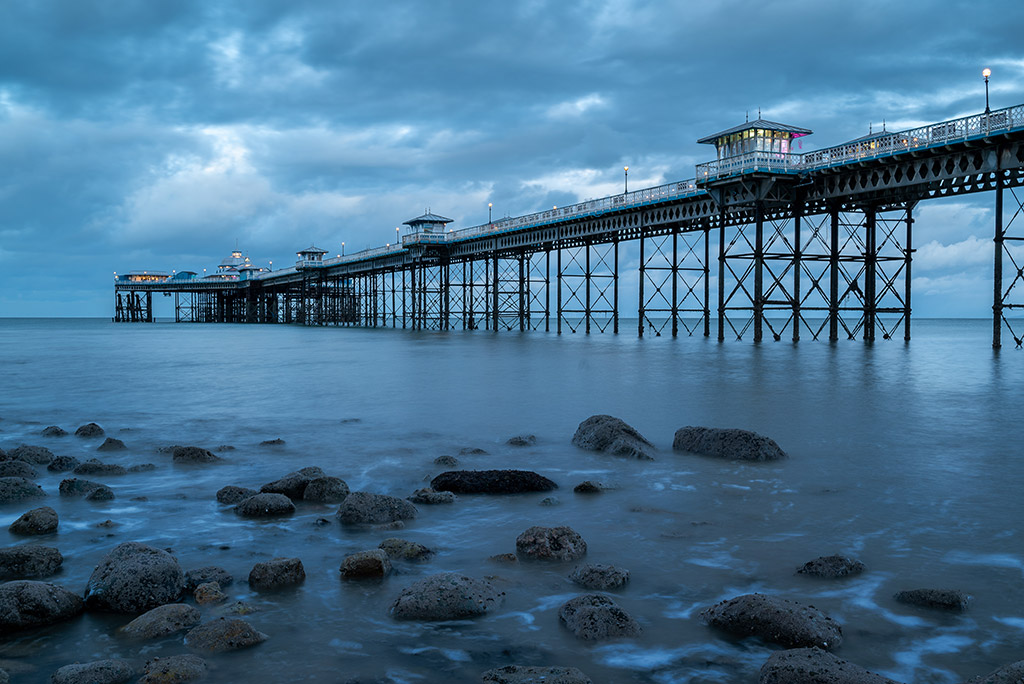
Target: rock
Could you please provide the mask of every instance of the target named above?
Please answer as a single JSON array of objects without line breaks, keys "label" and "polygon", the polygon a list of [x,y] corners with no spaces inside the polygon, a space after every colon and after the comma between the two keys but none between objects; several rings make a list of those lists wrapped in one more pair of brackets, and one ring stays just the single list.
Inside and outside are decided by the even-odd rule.
[{"label": "rock", "polygon": [[200,611],[193,606],[175,603],[158,606],[144,613],[119,629],[120,633],[128,637],[138,639],[156,639],[188,629],[198,624],[201,620]]},{"label": "rock", "polygon": [[215,581],[201,583],[195,589],[193,594],[197,604],[202,605],[223,602],[228,598],[226,594],[222,592],[220,584]]},{"label": "rock", "polygon": [[455,496],[451,491],[439,492],[431,488],[427,487],[416,490],[408,500],[416,504],[431,505],[453,503],[455,500]]},{"label": "rock", "polygon": [[648,460],[654,460],[650,452],[654,446],[636,430],[620,419],[606,415],[595,415],[581,422],[572,439],[572,444],[582,449],[605,452],[613,455]]},{"label": "rock", "polygon": [[24,545],[0,549],[0,580],[20,579],[46,577],[55,574],[60,568],[63,562],[63,556],[57,548],[51,547],[28,545]]},{"label": "rock", "polygon": [[279,480],[265,484],[260,488],[260,492],[282,494],[294,500],[302,499],[305,490],[311,480],[326,477],[319,467],[308,467],[288,474]]},{"label": "rock", "polygon": [[75,435],[81,437],[96,437],[103,436],[105,433],[103,429],[96,423],[92,422],[81,426],[76,429]]},{"label": "rock", "polygon": [[127,472],[125,467],[117,464],[105,464],[96,459],[90,459],[74,467],[73,473],[79,475],[122,475]]},{"label": "rock", "polygon": [[214,447],[213,451],[218,452],[223,452],[234,451],[237,449],[232,445],[228,445],[224,444],[226,445],[221,445]]},{"label": "rock", "polygon": [[786,458],[787,454],[771,439],[746,430],[736,429],[724,429],[688,426],[679,429],[675,434],[673,444],[673,451],[684,451],[698,454],[739,460],[760,461],[771,461]]},{"label": "rock", "polygon": [[266,634],[259,632],[246,622],[238,618],[226,618],[222,617],[200,625],[194,628],[185,635],[185,645],[196,650],[212,653],[219,653],[251,647],[263,642],[268,638]]},{"label": "rock", "polygon": [[578,638],[589,641],[594,641],[622,637],[637,637],[642,631],[640,624],[609,597],[599,594],[586,594],[572,599],[563,604],[559,610],[559,618],[573,633]]},{"label": "rock", "polygon": [[45,496],[45,493],[40,486],[34,483],[30,480],[22,477],[0,477],[0,504],[16,503],[30,499]]},{"label": "rock", "polygon": [[415,518],[418,512],[416,508],[407,501],[393,497],[365,492],[351,492],[339,508],[336,515],[342,524],[375,524],[388,523]]},{"label": "rock", "polygon": [[818,648],[797,648],[774,652],[761,668],[758,684],[899,684],[892,680],[868,671],[861,667],[846,661]]},{"label": "rock", "polygon": [[54,455],[49,449],[39,446],[22,445],[9,452],[7,457],[11,460],[18,460],[33,464],[46,465],[53,461]]},{"label": "rock", "polygon": [[197,656],[189,654],[154,658],[146,663],[144,667],[145,674],[138,680],[138,684],[175,684],[202,679],[207,674],[207,666],[206,661]]},{"label": "rock", "polygon": [[77,663],[64,666],[58,669],[52,676],[51,680],[52,684],[121,684],[132,679],[135,674],[134,670],[128,662],[120,659],[108,659],[84,663]]},{"label": "rock", "polygon": [[91,501],[106,501],[113,500],[115,497],[114,492],[108,487],[104,485],[99,485],[99,486],[90,491],[85,495],[85,499]]},{"label": "rock", "polygon": [[150,472],[156,470],[156,465],[151,463],[144,463],[131,466],[127,468],[127,472],[131,473]]},{"label": "rock", "polygon": [[916,589],[897,592],[894,597],[898,602],[924,607],[952,611],[964,611],[968,608],[969,597],[962,591],[950,589]]},{"label": "rock", "polygon": [[27,511],[11,524],[8,529],[12,534],[21,535],[40,535],[56,532],[58,527],[58,515],[53,508],[46,506]]},{"label": "rock", "polygon": [[569,577],[574,582],[588,589],[599,590],[617,589],[623,586],[630,580],[630,571],[610,565],[587,564],[575,568]]},{"label": "rock", "polygon": [[0,477],[15,477],[30,480],[36,479],[39,475],[36,471],[29,463],[19,460],[12,460],[0,462]]},{"label": "rock", "polygon": [[392,567],[387,553],[380,549],[375,549],[351,554],[345,558],[340,568],[342,578],[349,579],[382,578],[390,574]]},{"label": "rock", "polygon": [[547,667],[510,665],[486,671],[482,676],[482,681],[486,684],[593,684],[591,679],[578,669],[573,667]]},{"label": "rock", "polygon": [[506,564],[514,564],[518,563],[518,557],[512,553],[505,553],[489,556],[488,560],[492,562]]},{"label": "rock", "polygon": [[224,460],[208,450],[194,446],[175,446],[172,451],[172,458],[174,463],[185,464],[199,464],[219,462]]},{"label": "rock", "polygon": [[708,625],[741,637],[757,636],[767,641],[779,644],[786,648],[798,648],[815,646],[827,650],[836,648],[842,644],[842,631],[840,625],[820,611],[813,607],[767,595],[757,593],[742,595],[719,603],[702,612],[701,616]]},{"label": "rock", "polygon": [[514,470],[493,470],[473,471],[463,470],[461,471],[447,471],[436,476],[430,483],[433,489],[439,491],[448,491],[460,494],[481,493],[500,494],[555,490],[558,486],[552,481],[532,471]]},{"label": "rock", "polygon": [[434,459],[434,464],[444,467],[452,468],[457,467],[459,461],[455,457],[448,455],[443,455]]},{"label": "rock", "polygon": [[176,601],[181,594],[184,586],[184,576],[178,562],[166,551],[136,542],[127,542],[118,545],[103,559],[90,576],[85,593],[86,606],[91,610],[121,613],[142,613],[158,606]]},{"label": "rock", "polygon": [[76,458],[68,456],[56,456],[47,466],[47,471],[58,473],[70,471],[79,465],[80,461]]},{"label": "rock", "polygon": [[509,438],[505,443],[510,446],[521,447],[534,446],[537,442],[536,436],[532,435],[519,435]]},{"label": "rock", "polygon": [[123,441],[119,439],[109,437],[96,449],[99,451],[112,451],[125,450],[127,448]]},{"label": "rock", "polygon": [[229,585],[233,582],[233,577],[225,570],[217,566],[205,566],[197,569],[190,570],[185,573],[184,586],[185,590],[191,592],[195,590],[200,584],[210,582],[217,582],[221,587],[225,587]]},{"label": "rock", "polygon": [[305,573],[300,558],[276,558],[270,561],[257,563],[252,569],[249,575],[248,580],[250,587],[256,590],[274,590],[301,584],[305,579]]},{"label": "rock", "polygon": [[603,484],[588,480],[575,486],[573,490],[576,493],[587,494],[603,492],[605,488]]},{"label": "rock", "polygon": [[428,560],[434,555],[434,551],[420,543],[396,538],[388,538],[381,542],[378,547],[386,553],[389,558],[396,559],[420,562]]},{"label": "rock", "polygon": [[276,439],[265,440],[260,442],[259,446],[263,447],[282,446],[286,443],[282,438],[274,438]]},{"label": "rock", "polygon": [[244,500],[257,494],[256,490],[230,485],[221,488],[216,494],[216,498],[219,503],[232,505],[237,504]]},{"label": "rock", "polygon": [[261,493],[247,498],[234,507],[235,513],[243,517],[263,517],[285,515],[289,515],[295,511],[295,506],[286,495],[274,493]]},{"label": "rock", "polygon": [[96,524],[95,526],[99,528],[113,528],[118,524],[109,519]]},{"label": "rock", "polygon": [[550,496],[552,497],[546,497],[539,502],[539,505],[546,506],[556,506],[561,504],[560,500],[556,497]]},{"label": "rock", "polygon": [[58,426],[50,426],[46,428],[41,432],[41,436],[52,437],[61,437],[65,436],[69,434],[68,432]]},{"label": "rock", "polygon": [[860,561],[843,556],[834,555],[820,557],[806,563],[797,569],[796,573],[825,578],[835,578],[860,574],[865,568],[864,564]]},{"label": "rock", "polygon": [[346,482],[340,478],[328,476],[311,479],[303,492],[303,500],[318,503],[342,503],[349,493],[349,488]]},{"label": "rock", "polygon": [[0,634],[7,634],[17,631],[52,624],[72,618],[84,612],[84,603],[81,597],[57,585],[33,580],[18,580],[0,584]]},{"label": "rock", "polygon": [[969,680],[968,684],[1020,684],[1024,679],[1024,659],[1002,667],[983,677],[979,677]]},{"label": "rock", "polygon": [[104,486],[102,484],[78,478],[63,479],[59,486],[59,494],[62,496],[84,496],[96,489]]},{"label": "rock", "polygon": [[461,619],[483,615],[497,608],[503,601],[504,593],[497,590],[487,581],[472,578],[455,573],[441,573],[421,579],[403,590],[391,606],[390,613],[397,620],[446,620]]},{"label": "rock", "polygon": [[247,615],[261,611],[259,607],[242,601],[236,601],[236,602],[222,609],[223,613],[234,615]]},{"label": "rock", "polygon": [[485,455],[489,453],[481,448],[476,448],[466,447],[459,450],[459,455],[463,456],[468,455]]},{"label": "rock", "polygon": [[529,528],[518,536],[516,542],[516,549],[518,554],[535,560],[552,561],[565,561],[576,560],[586,555],[587,545],[581,536],[568,526],[562,526],[553,528],[534,526]]}]

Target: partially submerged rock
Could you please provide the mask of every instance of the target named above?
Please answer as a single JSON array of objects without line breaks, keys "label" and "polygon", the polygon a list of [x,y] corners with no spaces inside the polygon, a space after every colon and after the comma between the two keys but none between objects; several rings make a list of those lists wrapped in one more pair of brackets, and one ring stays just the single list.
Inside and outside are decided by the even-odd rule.
[{"label": "partially submerged rock", "polygon": [[55,510],[48,506],[33,509],[23,514],[10,525],[8,529],[13,534],[27,536],[49,534],[57,531],[58,525],[58,516]]},{"label": "partially submerged rock", "polygon": [[275,590],[300,584],[304,581],[306,576],[300,558],[276,558],[270,561],[255,564],[249,574],[248,581],[251,588],[258,590]]},{"label": "partially submerged rock", "polygon": [[264,440],[259,443],[259,446],[264,447],[283,446],[286,442],[281,438],[276,438],[274,439]]},{"label": "partially submerged rock", "polygon": [[318,467],[308,467],[290,473],[275,481],[263,485],[259,490],[264,493],[276,493],[285,495],[294,500],[301,500],[308,485],[313,479],[326,477],[323,471]]},{"label": "partially submerged rock", "polygon": [[0,477],[0,504],[16,503],[39,497],[44,497],[45,493],[41,487],[25,477]]},{"label": "partially submerged rock", "polygon": [[864,564],[858,560],[843,556],[833,555],[820,557],[806,563],[797,569],[796,573],[825,578],[836,578],[861,574],[865,568]]},{"label": "partially submerged rock", "polygon": [[642,631],[640,624],[609,597],[599,594],[586,594],[572,599],[563,604],[559,611],[559,619],[580,639],[594,641],[614,638],[638,636]]},{"label": "partially submerged rock", "polygon": [[193,593],[194,598],[197,604],[204,605],[223,602],[229,597],[222,591],[219,583],[214,581],[198,584]]},{"label": "partially submerged rock", "polygon": [[213,463],[223,461],[223,459],[210,451],[196,446],[175,446],[172,450],[172,458],[174,463],[185,464],[198,464]]},{"label": "partially submerged rock", "polygon": [[118,545],[103,559],[90,576],[85,593],[86,606],[91,610],[121,613],[142,613],[158,606],[176,601],[184,588],[184,575],[177,561],[168,552],[137,542],[127,542]]},{"label": "partially submerged rock", "polygon": [[159,606],[144,613],[119,629],[120,633],[127,637],[137,639],[156,639],[188,629],[198,624],[201,619],[200,611],[193,606],[177,603],[172,603]]},{"label": "partially submerged rock", "polygon": [[7,454],[9,460],[20,460],[32,464],[47,465],[54,460],[54,454],[48,448],[40,446],[26,445],[22,444]]},{"label": "partially submerged rock", "polygon": [[295,506],[286,495],[274,493],[260,493],[241,501],[234,509],[235,513],[243,517],[263,517],[289,515],[295,511]]},{"label": "partially submerged rock", "polygon": [[125,443],[120,439],[108,437],[97,449],[99,451],[118,451],[127,449]]},{"label": "partially submerged rock", "polygon": [[185,637],[185,644],[190,648],[200,651],[211,653],[219,653],[242,649],[254,646],[266,640],[268,636],[256,630],[246,622],[238,618],[228,618],[222,617],[200,625],[188,632]]},{"label": "partially submerged rock", "polygon": [[828,650],[836,648],[842,643],[842,631],[839,624],[814,607],[763,594],[756,593],[739,596],[719,603],[702,612],[701,616],[708,625],[741,637],[756,636],[787,648],[816,647]]},{"label": "partially submerged rock", "polygon": [[594,415],[580,423],[572,439],[573,445],[586,450],[603,452],[618,456],[635,458],[643,460],[653,460],[652,451],[654,446],[635,429],[620,419],[607,415]]},{"label": "partially submerged rock", "polygon": [[431,487],[438,491],[448,491],[460,494],[471,494],[476,493],[499,494],[517,493],[554,490],[558,486],[549,479],[531,471],[517,470],[489,470],[475,471],[463,470],[443,472],[431,480]]},{"label": "partially submerged rock", "polygon": [[521,447],[534,446],[537,442],[537,437],[531,434],[524,435],[517,435],[510,438],[505,443],[510,446]]},{"label": "partially submerged rock", "polygon": [[1002,667],[994,671],[983,677],[976,677],[965,684],[1019,684],[1024,681],[1024,659]]},{"label": "partially submerged rock", "polygon": [[425,561],[434,555],[433,551],[424,545],[417,542],[405,540],[398,538],[388,538],[381,542],[378,548],[384,551],[391,559],[412,561],[419,562]]},{"label": "partially submerged rock", "polygon": [[84,499],[91,501],[108,501],[115,498],[114,492],[108,487],[104,485],[100,485],[87,493]]},{"label": "partially submerged rock", "polygon": [[103,436],[106,432],[97,424],[93,422],[81,426],[76,429],[75,435],[81,437],[96,437]]},{"label": "partially submerged rock", "polygon": [[237,504],[257,494],[256,490],[236,486],[228,485],[217,491],[216,495],[216,499],[219,503],[233,505]]},{"label": "partially submerged rock", "polygon": [[74,467],[73,473],[79,475],[122,475],[127,472],[126,468],[118,464],[110,464],[104,463],[96,459],[90,459]]},{"label": "partially submerged rock", "polygon": [[49,426],[41,431],[40,435],[48,437],[61,437],[66,436],[70,433],[58,426]]},{"label": "partially submerged rock", "polygon": [[673,450],[689,452],[704,455],[738,460],[759,461],[772,461],[786,458],[787,454],[771,439],[747,430],[687,426],[679,429],[674,435]]},{"label": "partially submerged rock", "polygon": [[52,547],[29,545],[24,545],[0,549],[0,580],[23,579],[45,577],[55,574],[60,568],[63,562],[63,556],[57,548]]},{"label": "partially submerged rock", "polygon": [[457,467],[458,463],[459,463],[458,459],[450,455],[443,455],[434,459],[434,464],[444,467],[452,468]]},{"label": "partially submerged rock", "polygon": [[76,458],[68,456],[56,456],[47,466],[47,471],[58,473],[70,471],[79,465],[80,461]]},{"label": "partially submerged rock", "polygon": [[585,564],[574,569],[569,577],[575,583],[588,589],[599,590],[617,589],[629,582],[630,574],[628,570],[610,565],[596,564]]},{"label": "partially submerged rock", "polygon": [[83,479],[75,478],[63,479],[59,485],[59,494],[66,497],[77,496],[86,496],[94,490],[105,485],[99,483]]},{"label": "partially submerged rock", "polygon": [[339,508],[336,515],[342,524],[374,524],[391,523],[403,520],[414,519],[417,515],[418,511],[410,502],[394,497],[366,492],[352,492],[346,498]]},{"label": "partially submerged rock", "polygon": [[52,624],[75,617],[84,611],[84,602],[80,596],[54,584],[30,580],[17,580],[0,584],[0,634],[7,634],[17,631]]},{"label": "partially submerged rock", "polygon": [[138,680],[138,684],[175,684],[202,679],[206,676],[207,670],[206,660],[194,655],[189,654],[155,658],[147,662],[144,667],[145,674]]},{"label": "partially submerged rock", "polygon": [[368,578],[377,579],[382,578],[390,574],[392,567],[387,553],[380,549],[376,549],[354,553],[345,558],[340,568],[341,576],[346,579],[361,579]]},{"label": "partially submerged rock", "polygon": [[455,573],[441,573],[424,578],[405,588],[391,606],[390,611],[393,618],[401,620],[427,620],[432,621],[462,619],[486,614],[501,605],[505,593],[499,591],[489,582]]},{"label": "partially submerged rock", "polygon": [[574,493],[587,494],[600,493],[607,488],[601,483],[588,480],[576,485],[573,489]]},{"label": "partially submerged rock", "polygon": [[19,460],[0,461],[0,477],[15,477],[33,480],[37,478],[38,474],[34,468],[27,462]]},{"label": "partially submerged rock", "polygon": [[135,671],[127,661],[118,659],[106,659],[85,663],[76,663],[64,666],[53,673],[51,680],[52,684],[122,684],[134,678]]},{"label": "partially submerged rock", "polygon": [[486,684],[593,684],[591,679],[578,669],[573,667],[550,667],[510,665],[502,667],[494,668],[482,674],[482,681]]},{"label": "partially submerged rock", "polygon": [[899,591],[894,596],[895,600],[904,603],[929,608],[960,612],[967,610],[969,600],[968,595],[961,591],[952,589],[936,589],[923,588],[918,589]]},{"label": "partially submerged rock", "polygon": [[191,592],[200,584],[208,582],[217,582],[221,587],[225,587],[229,585],[233,582],[233,577],[223,568],[216,566],[204,566],[202,567],[190,570],[185,573],[185,590]]},{"label": "partially submerged rock", "polygon": [[761,668],[758,684],[899,684],[893,680],[881,676],[820,649],[811,647],[789,649],[773,653]]},{"label": "partially submerged rock", "polygon": [[415,490],[413,494],[408,500],[416,504],[428,505],[432,505],[452,503],[455,501],[455,495],[449,491],[439,492],[429,487]]},{"label": "partially submerged rock", "polygon": [[303,500],[318,503],[340,503],[344,501],[350,491],[346,482],[340,478],[331,476],[323,476],[310,480],[303,493]]},{"label": "partially submerged rock", "polygon": [[576,560],[583,557],[587,551],[587,544],[579,534],[567,526],[562,526],[551,528],[540,526],[533,526],[526,530],[517,537],[516,548],[518,554],[535,560],[552,561],[565,561]]}]

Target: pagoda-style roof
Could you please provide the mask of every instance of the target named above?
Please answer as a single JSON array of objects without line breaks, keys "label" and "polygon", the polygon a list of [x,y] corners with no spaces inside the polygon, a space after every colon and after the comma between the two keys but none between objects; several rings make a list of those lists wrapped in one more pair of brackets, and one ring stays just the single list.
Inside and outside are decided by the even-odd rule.
[{"label": "pagoda-style roof", "polygon": [[415,226],[423,224],[435,224],[440,223],[445,224],[453,222],[453,219],[434,214],[429,211],[420,216],[403,222],[404,225]]},{"label": "pagoda-style roof", "polygon": [[892,135],[892,132],[886,131],[883,124],[883,130],[879,132],[869,132],[869,134],[853,139],[843,144],[852,144],[870,142],[874,140]]},{"label": "pagoda-style roof", "polygon": [[757,120],[745,123],[725,130],[710,136],[698,140],[698,144],[716,144],[721,138],[747,130],[758,129],[782,133],[789,133],[794,138],[812,134],[811,130],[794,126],[774,122],[758,118]]},{"label": "pagoda-style roof", "polygon": [[311,245],[310,247],[300,251],[296,254],[319,254],[323,255],[328,253],[328,251]]}]

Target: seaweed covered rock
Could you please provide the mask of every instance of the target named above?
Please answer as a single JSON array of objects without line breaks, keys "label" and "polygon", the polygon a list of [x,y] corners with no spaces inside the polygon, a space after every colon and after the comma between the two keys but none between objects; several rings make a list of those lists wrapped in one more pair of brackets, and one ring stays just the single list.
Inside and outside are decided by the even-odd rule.
[{"label": "seaweed covered rock", "polygon": [[864,564],[858,560],[843,556],[833,555],[820,557],[806,563],[797,569],[796,573],[825,578],[836,578],[861,574],[865,568]]},{"label": "seaweed covered rock", "polygon": [[49,534],[57,531],[59,519],[56,511],[48,506],[33,509],[23,514],[10,525],[8,529],[13,534],[25,536]]},{"label": "seaweed covered rock", "polygon": [[45,493],[41,487],[25,477],[0,477],[0,504],[16,503],[35,498],[44,497]]},{"label": "seaweed covered rock", "polygon": [[209,582],[217,582],[222,588],[230,585],[233,581],[232,575],[222,568],[217,566],[204,566],[202,567],[190,570],[185,573],[185,590],[190,592],[195,590],[198,585]]},{"label": "seaweed covered rock", "polygon": [[255,564],[249,574],[248,581],[251,588],[263,591],[275,590],[300,584],[305,580],[306,576],[301,560],[297,558],[276,558],[272,560]]},{"label": "seaweed covered rock", "polygon": [[110,464],[104,463],[96,459],[90,459],[79,464],[73,469],[73,473],[77,475],[122,475],[127,472],[126,468],[118,464]]},{"label": "seaweed covered rock", "polygon": [[76,458],[68,456],[56,456],[47,466],[47,470],[50,472],[60,473],[70,471],[79,465],[80,461]]},{"label": "seaweed covered rock", "polygon": [[674,435],[673,450],[736,460],[759,461],[772,461],[786,458],[787,454],[771,439],[747,430],[687,426],[679,429]]},{"label": "seaweed covered rock", "polygon": [[184,575],[177,561],[168,552],[137,542],[127,542],[118,545],[101,561],[89,578],[85,594],[86,606],[91,610],[120,613],[142,613],[158,606],[175,601],[181,595],[184,585]]},{"label": "seaweed covered rock", "polygon": [[237,504],[257,494],[255,490],[238,486],[228,485],[217,491],[216,495],[216,499],[219,503],[233,505]]},{"label": "seaweed covered rock", "polygon": [[593,684],[591,679],[578,669],[573,667],[553,667],[510,665],[496,668],[483,673],[481,681],[485,684]]},{"label": "seaweed covered rock", "polygon": [[137,639],[152,639],[164,637],[193,627],[199,623],[201,619],[199,610],[193,606],[175,603],[158,606],[146,612],[120,628],[119,632],[127,637]]},{"label": "seaweed covered rock", "polygon": [[172,449],[172,459],[174,463],[183,464],[196,464],[215,463],[224,460],[206,449],[195,446],[174,446]]},{"label": "seaweed covered rock", "polygon": [[203,679],[207,673],[207,664],[205,660],[192,654],[187,654],[153,658],[144,665],[144,675],[138,680],[138,684],[175,684]]},{"label": "seaweed covered rock", "polygon": [[341,576],[346,579],[377,579],[382,578],[390,574],[392,567],[387,553],[380,549],[374,549],[351,554],[345,558],[340,568]]},{"label": "seaweed covered rock", "polygon": [[57,548],[52,547],[29,545],[23,545],[0,549],[0,580],[23,579],[45,577],[55,574],[60,568],[63,562],[63,556]]},{"label": "seaweed covered rock", "polygon": [[592,416],[580,423],[572,439],[573,445],[585,450],[606,452],[612,455],[647,460],[653,460],[651,453],[653,445],[634,428],[617,417],[600,414]]},{"label": "seaweed covered rock", "polygon": [[629,582],[630,574],[628,570],[610,565],[596,564],[585,564],[574,569],[569,577],[575,583],[588,589],[599,590],[617,589]]},{"label": "seaweed covered rock", "polygon": [[931,589],[924,588],[920,589],[898,591],[893,597],[899,602],[922,607],[959,612],[965,611],[968,607],[969,599],[968,595],[961,591],[952,589]]},{"label": "seaweed covered rock", "polygon": [[811,647],[784,650],[773,653],[761,668],[758,684],[899,684],[894,681],[839,658],[818,648]]},{"label": "seaweed covered rock", "polygon": [[518,554],[535,560],[550,561],[565,561],[576,560],[583,557],[587,551],[587,544],[579,534],[567,526],[562,526],[551,528],[540,526],[533,526],[526,530],[517,537],[516,548]]},{"label": "seaweed covered rock", "polygon": [[133,679],[135,675],[135,671],[127,661],[118,659],[107,659],[83,663],[76,663],[64,666],[55,671],[51,678],[52,684],[122,684]]},{"label": "seaweed covered rock", "polygon": [[243,517],[265,517],[285,515],[289,515],[295,511],[295,506],[286,495],[274,493],[260,493],[243,500],[233,508],[235,513]]},{"label": "seaweed covered rock", "polygon": [[394,497],[366,492],[352,492],[346,498],[337,511],[336,516],[342,524],[380,524],[412,519],[416,517],[418,513],[417,509],[408,501]]},{"label": "seaweed covered rock", "polygon": [[386,553],[390,559],[403,560],[418,562],[426,561],[434,555],[434,551],[424,545],[417,542],[405,540],[398,538],[388,538],[381,542],[378,547]]},{"label": "seaweed covered rock", "polygon": [[0,477],[15,477],[33,480],[37,478],[38,474],[34,468],[27,462],[19,460],[0,461]]},{"label": "seaweed covered rock", "polygon": [[640,624],[609,597],[599,594],[587,594],[571,599],[560,607],[559,618],[579,639],[593,641],[615,638],[638,636],[642,631]]},{"label": "seaweed covered rock", "polygon": [[47,447],[28,445],[23,444],[8,453],[8,459],[13,460],[19,460],[30,464],[47,465],[54,460],[54,454]]},{"label": "seaweed covered rock", "polygon": [[405,588],[391,605],[390,612],[395,619],[404,620],[425,620],[432,621],[461,619],[479,616],[488,613],[501,605],[504,595],[487,581],[468,577],[457,573],[440,573],[420,580]]},{"label": "seaweed covered rock", "polygon": [[455,495],[449,491],[439,492],[429,487],[416,489],[408,500],[416,504],[427,505],[433,505],[453,503],[455,500]]},{"label": "seaweed covered rock", "polygon": [[756,593],[739,596],[719,603],[702,612],[701,616],[708,625],[741,637],[756,636],[787,648],[817,647],[828,650],[836,648],[842,643],[842,630],[838,623],[814,607],[763,594]]},{"label": "seaweed covered rock", "polygon": [[433,478],[430,484],[434,490],[465,494],[483,493],[490,494],[505,494],[555,490],[558,486],[549,479],[531,471],[510,470],[488,470],[476,471],[468,470],[444,472]]},{"label": "seaweed covered rock", "polygon": [[63,479],[59,485],[59,494],[66,497],[79,496],[85,496],[103,485],[92,481],[76,478]]},{"label": "seaweed covered rock", "polygon": [[31,580],[17,580],[0,584],[0,634],[7,634],[26,629],[52,624],[72,618],[84,612],[84,602],[80,596],[54,584]]},{"label": "seaweed covered rock", "polygon": [[303,499],[310,502],[335,504],[343,502],[348,495],[350,491],[346,482],[340,478],[331,476],[324,476],[311,479],[303,492]]},{"label": "seaweed covered rock", "polygon": [[266,640],[268,636],[256,630],[248,623],[238,618],[231,618],[221,617],[193,628],[185,636],[185,645],[195,650],[211,653],[220,653],[252,647]]},{"label": "seaweed covered rock", "polygon": [[277,480],[263,485],[259,491],[263,493],[273,493],[282,494],[294,500],[301,500],[308,485],[312,480],[326,476],[319,467],[307,467],[296,471],[292,472]]}]

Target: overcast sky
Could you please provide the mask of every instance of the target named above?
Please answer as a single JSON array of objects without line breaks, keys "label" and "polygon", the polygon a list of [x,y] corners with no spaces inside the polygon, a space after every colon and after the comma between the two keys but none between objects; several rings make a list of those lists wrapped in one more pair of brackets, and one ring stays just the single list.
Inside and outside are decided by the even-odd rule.
[{"label": "overcast sky", "polygon": [[[631,189],[694,177],[694,165],[715,155],[696,139],[744,121],[745,113],[815,130],[803,148],[827,147],[867,133],[869,124],[895,130],[984,110],[983,67],[992,68],[992,107],[1024,103],[1024,2],[757,0],[650,2],[628,0],[484,2],[465,0],[346,2],[322,0],[4,0],[0,28],[0,316],[111,316],[113,271],[213,268],[236,244],[256,262],[286,266],[310,242],[335,252],[379,245],[394,239],[394,228],[428,207],[455,220],[454,228],[486,223],[488,201],[497,216],[520,214],[621,191],[622,167],[629,164]],[[916,222],[915,315],[987,316],[991,308],[992,194],[922,204]]]}]

